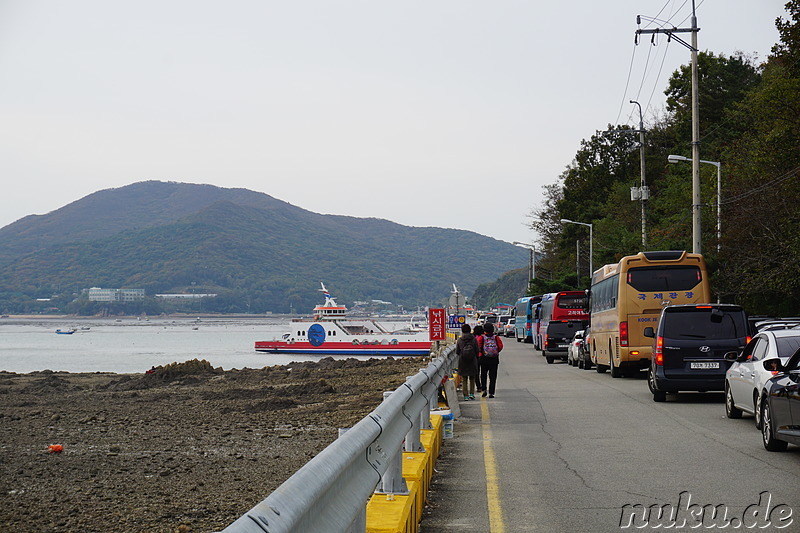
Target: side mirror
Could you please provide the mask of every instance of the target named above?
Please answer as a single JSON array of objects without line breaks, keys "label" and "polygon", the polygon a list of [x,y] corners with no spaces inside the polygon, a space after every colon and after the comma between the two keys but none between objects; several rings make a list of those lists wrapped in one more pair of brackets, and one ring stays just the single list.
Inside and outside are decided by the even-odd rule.
[{"label": "side mirror", "polygon": [[644,337],[655,338],[655,332],[653,328],[654,327],[649,326],[644,328],[643,333]]},{"label": "side mirror", "polygon": [[785,369],[781,363],[779,359],[770,359],[763,361],[763,367],[768,371],[785,372]]},{"label": "side mirror", "polygon": [[735,351],[732,351],[725,353],[723,357],[727,361],[735,361],[739,358],[739,353]]}]

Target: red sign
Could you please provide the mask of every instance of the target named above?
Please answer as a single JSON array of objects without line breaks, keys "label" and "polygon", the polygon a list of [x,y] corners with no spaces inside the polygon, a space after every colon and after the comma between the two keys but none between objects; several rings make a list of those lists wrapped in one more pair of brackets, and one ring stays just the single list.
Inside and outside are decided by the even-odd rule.
[{"label": "red sign", "polygon": [[430,341],[443,341],[446,337],[446,328],[447,324],[445,310],[446,309],[441,308],[437,309],[428,309],[429,333]]}]

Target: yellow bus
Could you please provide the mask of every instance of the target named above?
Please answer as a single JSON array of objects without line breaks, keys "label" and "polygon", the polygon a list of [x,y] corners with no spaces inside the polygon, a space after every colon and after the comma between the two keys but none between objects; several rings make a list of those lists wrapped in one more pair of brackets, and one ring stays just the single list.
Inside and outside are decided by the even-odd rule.
[{"label": "yellow bus", "polygon": [[699,303],[708,303],[712,300],[706,266],[702,255],[678,251],[652,251],[624,257],[618,263],[606,265],[594,272],[590,294],[590,332],[591,360],[600,374],[609,369],[613,378],[649,368],[652,351],[652,339],[643,335],[644,328],[650,326],[656,329],[662,308],[668,305]]}]

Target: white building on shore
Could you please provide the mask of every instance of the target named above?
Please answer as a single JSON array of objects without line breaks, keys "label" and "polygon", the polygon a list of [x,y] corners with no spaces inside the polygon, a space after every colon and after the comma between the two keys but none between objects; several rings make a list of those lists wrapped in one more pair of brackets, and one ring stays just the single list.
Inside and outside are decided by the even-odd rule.
[{"label": "white building on shore", "polygon": [[92,301],[106,303],[125,303],[145,300],[145,289],[107,289],[94,287],[87,290],[89,300]]}]

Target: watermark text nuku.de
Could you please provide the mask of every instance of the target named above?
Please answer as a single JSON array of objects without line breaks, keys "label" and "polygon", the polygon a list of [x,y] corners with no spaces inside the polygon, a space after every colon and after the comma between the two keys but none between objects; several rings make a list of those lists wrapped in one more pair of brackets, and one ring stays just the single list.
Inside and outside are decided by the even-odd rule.
[{"label": "watermark text nuku.de", "polygon": [[781,529],[789,527],[793,522],[793,509],[786,504],[774,503],[771,493],[764,491],[759,494],[758,502],[747,506],[741,514],[734,516],[725,504],[710,504],[702,505],[692,502],[692,496],[688,491],[680,492],[677,504],[655,504],[647,506],[640,504],[627,504],[622,507],[619,527],[623,529],[677,529],[681,528],[700,529],[762,529],[766,528]]}]

